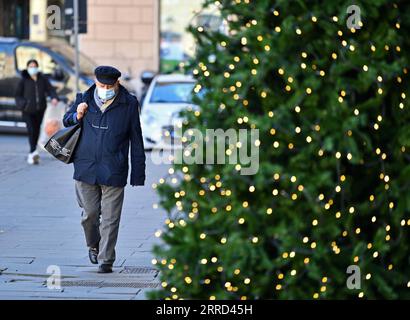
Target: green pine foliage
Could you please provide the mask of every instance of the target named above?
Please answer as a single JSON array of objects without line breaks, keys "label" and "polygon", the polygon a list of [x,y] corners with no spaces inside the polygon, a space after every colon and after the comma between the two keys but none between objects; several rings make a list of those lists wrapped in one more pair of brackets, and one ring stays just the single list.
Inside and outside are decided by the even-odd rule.
[{"label": "green pine foliage", "polygon": [[[410,298],[410,128],[409,97],[410,1],[370,0],[360,1],[362,25],[360,29],[350,29],[345,25],[349,15],[345,12],[351,1],[222,0],[205,2],[204,7],[217,3],[229,31],[190,28],[198,44],[197,54],[191,66],[198,82],[198,88],[204,88],[206,93],[198,103],[201,111],[187,113],[187,127],[196,128],[204,132],[208,128],[259,129],[260,166],[256,175],[242,176],[234,164],[217,165],[193,164],[174,165],[174,170],[158,186],[162,206],[170,214],[161,236],[163,245],[155,247],[157,266],[161,271],[162,288],[151,293],[151,298],[192,299],[379,299]],[[361,271],[361,289],[347,289],[348,265],[358,265]],[[239,146],[227,144],[226,148],[236,152]]]}]

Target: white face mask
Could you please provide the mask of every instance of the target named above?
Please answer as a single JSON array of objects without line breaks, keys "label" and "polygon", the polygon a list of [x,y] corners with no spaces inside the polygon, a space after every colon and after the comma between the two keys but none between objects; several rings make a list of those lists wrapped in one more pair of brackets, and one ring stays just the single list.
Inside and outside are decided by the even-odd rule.
[{"label": "white face mask", "polygon": [[37,75],[39,71],[37,67],[29,67],[28,66],[27,71],[29,74],[29,75],[34,76],[32,75]]},{"label": "white face mask", "polygon": [[104,101],[112,99],[115,95],[115,91],[114,88],[110,89],[108,89],[97,87],[97,93],[99,98]]}]

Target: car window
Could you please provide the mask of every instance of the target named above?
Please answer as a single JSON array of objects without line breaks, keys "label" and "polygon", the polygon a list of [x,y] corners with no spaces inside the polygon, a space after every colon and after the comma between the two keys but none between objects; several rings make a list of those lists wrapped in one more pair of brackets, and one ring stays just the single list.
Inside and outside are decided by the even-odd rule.
[{"label": "car window", "polygon": [[0,78],[4,78],[5,77],[6,61],[6,53],[4,49],[0,47]]},{"label": "car window", "polygon": [[192,94],[195,83],[193,82],[157,82],[155,85],[151,95],[150,102],[153,103],[192,103]]},{"label": "car window", "polygon": [[17,67],[19,71],[25,70],[27,66],[27,62],[31,59],[36,59],[39,63],[39,68],[41,72],[47,75],[52,75],[57,67],[56,63],[49,54],[42,50],[41,49],[29,46],[19,46],[16,50],[16,55]]},{"label": "car window", "polygon": [[0,46],[0,79],[2,79],[15,76],[15,71],[14,60],[13,56],[9,54],[8,50],[9,49],[4,46]]}]

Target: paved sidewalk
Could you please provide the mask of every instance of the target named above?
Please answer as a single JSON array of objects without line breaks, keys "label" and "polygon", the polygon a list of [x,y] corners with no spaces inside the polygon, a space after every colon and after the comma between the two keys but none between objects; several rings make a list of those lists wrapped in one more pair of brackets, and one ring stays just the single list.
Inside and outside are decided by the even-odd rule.
[{"label": "paved sidewalk", "polygon": [[[144,187],[126,187],[124,205],[117,247],[117,256],[113,274],[97,274],[95,265],[90,264],[80,221],[81,211],[75,199],[74,184],[72,179],[73,167],[55,160],[45,152],[41,153],[42,160],[39,166],[28,166],[25,161],[28,144],[26,136],[10,135],[0,135],[0,299],[146,299],[145,293],[158,286],[158,273],[151,265],[151,248],[158,240],[154,235],[155,231],[160,228],[165,218],[165,213],[159,209],[153,209],[153,204],[157,201],[157,197],[150,185],[166,174],[167,166],[153,165],[147,153],[147,181]],[[61,289],[48,289],[46,283],[52,271],[46,269],[50,266],[58,266],[61,271]]]}]

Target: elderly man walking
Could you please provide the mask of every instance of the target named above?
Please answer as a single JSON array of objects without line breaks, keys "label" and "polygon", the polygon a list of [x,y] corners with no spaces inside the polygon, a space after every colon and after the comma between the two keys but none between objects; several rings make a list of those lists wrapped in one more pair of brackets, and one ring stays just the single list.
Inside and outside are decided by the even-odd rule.
[{"label": "elderly man walking", "polygon": [[124,188],[127,183],[129,160],[129,148],[131,145],[131,164],[130,185],[135,186],[144,185],[145,177],[145,156],[139,116],[139,104],[136,97],[132,95],[119,83],[120,71],[110,66],[101,66],[95,69],[95,83],[81,97],[77,97],[76,101],[64,116],[63,122],[66,127],[74,125],[81,121],[82,129],[80,138],[73,157],[76,196],[79,205],[82,209],[82,223],[89,252],[90,261],[94,264],[99,264],[98,273],[110,273],[115,259],[115,251],[124,196]]}]

